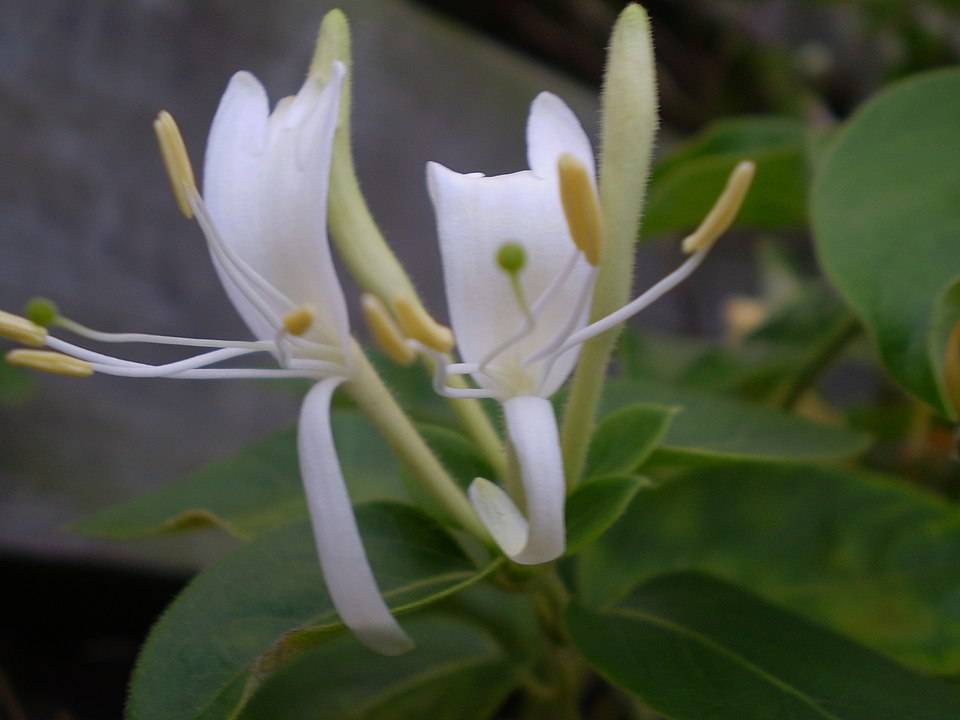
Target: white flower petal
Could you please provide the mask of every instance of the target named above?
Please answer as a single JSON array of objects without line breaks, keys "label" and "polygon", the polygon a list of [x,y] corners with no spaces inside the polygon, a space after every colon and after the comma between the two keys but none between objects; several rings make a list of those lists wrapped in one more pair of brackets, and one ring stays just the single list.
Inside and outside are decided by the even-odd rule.
[{"label": "white flower petal", "polygon": [[286,128],[273,137],[266,153],[261,201],[267,232],[260,242],[265,246],[257,270],[297,303],[311,303],[317,311],[316,328],[327,342],[344,342],[349,331],[346,302],[334,267],[326,229],[327,219],[326,203],[333,138],[336,127],[343,67],[339,62],[330,80],[324,87],[309,77],[297,97],[288,105],[284,121]]},{"label": "white flower petal", "polygon": [[[526,251],[526,265],[519,276],[528,304],[533,304],[565,267],[576,251],[563,216],[556,180],[542,180],[529,171],[494,177],[458,174],[436,163],[427,163],[428,188],[435,209],[449,310],[460,356],[466,362],[479,362],[521,329],[524,319],[507,275],[496,263],[497,250],[506,240],[520,243]],[[524,369],[523,360],[548,343],[567,326],[572,315],[577,315],[576,328],[585,323],[586,311],[578,305],[580,289],[592,270],[581,257],[570,275],[543,310],[533,332],[490,364],[490,375],[499,379],[492,381],[478,375],[478,382],[499,392],[502,396],[537,393],[543,363]],[[544,394],[552,393],[571,371],[577,355],[574,350],[557,361]]]},{"label": "white flower petal", "polygon": [[318,553],[328,591],[343,622],[365,645],[382,654],[395,655],[412,649],[413,643],[391,614],[380,593],[366,556],[338,461],[330,424],[330,405],[332,394],[341,380],[331,377],[315,385],[306,396],[301,413],[298,435],[299,459]]},{"label": "white flower petal", "polygon": [[596,186],[596,177],[594,156],[590,142],[574,113],[560,98],[550,92],[542,92],[536,97],[531,106],[526,132],[527,150],[529,166],[536,175],[542,178],[552,178],[556,176],[558,158],[565,153],[572,154],[581,161],[588,170]]},{"label": "white flower petal", "polygon": [[[228,87],[212,126],[205,165],[204,194],[212,219],[224,241],[262,277],[297,305],[309,303],[317,310],[316,326],[306,337],[343,344],[349,332],[346,304],[333,264],[326,232],[326,202],[333,137],[336,127],[344,67],[338,62],[330,80],[324,86],[310,76],[296,97],[282,100],[269,120],[266,113],[266,97],[260,84],[248,73],[237,73]],[[276,332],[254,312],[224,268],[217,266],[231,299],[256,336],[270,340]],[[291,308],[273,307],[277,319]]]},{"label": "white flower petal", "polygon": [[[249,72],[238,72],[232,77],[222,98],[211,127],[206,150],[203,181],[204,200],[219,234],[242,257],[249,262],[255,257],[264,226],[260,203],[262,156],[266,141],[269,108],[266,93],[257,79]],[[231,277],[231,273],[214,256],[214,264],[228,295],[243,319],[259,339],[270,339],[275,332],[255,309]],[[281,315],[283,308],[275,305],[274,312]]]},{"label": "white flower petal", "polygon": [[549,400],[538,397],[521,396],[509,399],[503,404],[508,433],[520,466],[525,496],[529,532],[524,547],[510,556],[516,563],[530,564],[548,562],[562,555],[565,548],[565,522],[564,511],[566,487],[559,438],[553,409]]},{"label": "white flower petal", "polygon": [[483,478],[478,477],[471,484],[468,491],[469,498],[477,514],[496,542],[506,555],[513,557],[521,551],[527,543],[528,531],[527,521],[507,493],[497,485]]}]

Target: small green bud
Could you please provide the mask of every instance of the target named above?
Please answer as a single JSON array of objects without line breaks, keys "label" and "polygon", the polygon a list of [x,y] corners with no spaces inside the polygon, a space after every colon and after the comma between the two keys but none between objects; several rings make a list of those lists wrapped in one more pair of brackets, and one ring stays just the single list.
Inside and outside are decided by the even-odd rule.
[{"label": "small green bud", "polygon": [[503,243],[497,251],[496,260],[499,267],[510,275],[514,275],[523,269],[526,263],[526,251],[522,245],[513,241],[508,241]]},{"label": "small green bud", "polygon": [[53,324],[59,316],[59,312],[58,308],[54,302],[46,298],[39,297],[30,299],[25,307],[24,313],[25,317],[35,324],[45,328]]}]

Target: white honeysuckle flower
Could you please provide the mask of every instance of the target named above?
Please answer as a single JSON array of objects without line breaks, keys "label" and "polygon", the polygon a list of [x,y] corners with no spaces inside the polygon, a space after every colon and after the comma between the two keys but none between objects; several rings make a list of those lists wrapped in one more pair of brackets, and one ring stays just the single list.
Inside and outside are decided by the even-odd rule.
[{"label": "white honeysuckle flower", "polygon": [[[526,518],[500,487],[479,477],[470,488],[471,502],[503,551],[517,563],[544,563],[562,555],[565,547],[564,509],[565,487],[563,464],[555,416],[549,398],[564,383],[575,366],[580,345],[645,308],[692,273],[718,237],[732,222],[753,177],[753,163],[738,164],[721,198],[699,229],[684,242],[684,251],[692,254],[680,267],[626,306],[606,317],[588,325],[589,311],[601,248],[601,223],[593,153],[589,140],[571,109],[557,96],[543,92],[532,102],[526,132],[529,170],[489,178],[479,173],[461,174],[433,162],[427,165],[428,190],[435,210],[451,322],[461,362],[449,364],[444,357],[414,342],[416,349],[432,354],[436,362],[435,389],[447,397],[494,398],[503,404],[508,436],[516,454],[525,496]],[[479,387],[466,389],[447,387],[446,379],[450,374],[470,375]]]},{"label": "white honeysuckle flower", "polygon": [[[345,299],[334,268],[326,231],[328,179],[344,66],[337,62],[326,84],[312,74],[295,97],[282,99],[271,114],[264,88],[253,75],[240,71],[231,79],[212,123],[205,160],[203,197],[196,189],[186,151],[172,117],[162,112],[155,125],[179,205],[188,217],[195,216],[205,234],[216,270],[230,298],[256,339],[232,341],[96,331],[63,317],[56,317],[55,325],[97,342],[135,342],[211,348],[198,356],[162,365],[148,365],[96,352],[57,337],[15,316],[0,317],[0,333],[55,351],[17,350],[7,355],[10,362],[70,375],[97,373],[130,377],[163,377],[185,379],[266,378],[305,378],[317,381],[304,400],[300,418],[298,443],[302,474],[319,558],[332,601],[344,623],[370,648],[386,654],[402,653],[414,646],[386,607],[368,563],[339,464],[331,431],[330,400],[338,384],[351,380],[353,347]],[[214,364],[255,353],[272,353],[279,368],[209,367]]]}]

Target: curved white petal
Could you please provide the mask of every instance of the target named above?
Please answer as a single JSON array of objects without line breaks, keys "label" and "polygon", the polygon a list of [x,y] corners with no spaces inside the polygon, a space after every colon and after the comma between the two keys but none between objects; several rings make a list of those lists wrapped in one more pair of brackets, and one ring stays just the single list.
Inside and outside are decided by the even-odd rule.
[{"label": "curved white petal", "polygon": [[[218,232],[246,261],[255,256],[264,225],[259,198],[262,191],[260,176],[266,139],[269,109],[267,95],[259,81],[249,72],[238,72],[231,78],[214,117],[207,143],[203,177],[203,196]],[[248,300],[228,271],[214,255],[214,265],[230,299],[255,336],[261,339],[271,338],[275,332]],[[274,315],[281,315],[285,309],[275,303],[268,303]]]},{"label": "curved white petal", "polygon": [[318,553],[328,591],[343,622],[365,645],[378,652],[388,655],[401,654],[414,646],[389,611],[379,591],[364,550],[339,465],[330,425],[330,404],[333,392],[342,379],[330,378],[317,383],[307,394],[302,408],[298,434],[299,459]]},{"label": "curved white petal", "polygon": [[267,267],[258,269],[274,284],[298,303],[311,303],[317,311],[317,328],[327,341],[345,342],[348,331],[346,302],[334,267],[326,230],[327,218],[327,195],[333,139],[337,121],[343,66],[338,63],[330,81],[323,86],[314,78],[309,78],[285,112],[282,130],[272,137],[265,158],[263,203],[268,232],[263,241],[270,247],[266,255]]},{"label": "curved white petal", "polygon": [[526,522],[509,497],[498,487],[481,479],[475,480],[470,489],[470,498],[480,517],[504,552],[516,563],[535,564],[551,561],[562,555],[565,548],[565,486],[560,446],[555,417],[549,400],[539,397],[522,396],[509,399],[503,404],[508,433],[520,466],[527,510]]},{"label": "curved white petal", "polygon": [[527,543],[528,533],[528,523],[507,493],[497,485],[479,476],[471,484],[468,490],[469,498],[477,514],[496,542],[505,554],[512,557],[519,553]]},{"label": "curved white petal", "polygon": [[[517,333],[525,321],[507,275],[496,263],[496,252],[505,241],[519,242],[526,250],[527,262],[519,277],[528,304],[532,304],[562,272],[575,250],[562,210],[556,179],[541,179],[529,171],[494,177],[459,174],[436,163],[427,163],[428,187],[435,211],[443,265],[448,306],[461,360],[478,363]],[[579,289],[589,277],[592,268],[580,257],[569,277],[558,287],[553,299],[545,306],[532,333],[490,362],[488,377],[477,375],[478,382],[505,397],[521,394],[551,394],[565,380],[576,361],[577,352],[569,352],[557,361],[544,389],[538,390],[545,366],[542,362],[524,369],[523,360],[548,343],[575,318],[574,330],[586,322],[587,309],[579,306]]]},{"label": "curved white petal", "polygon": [[[575,115],[559,97],[543,92],[532,102],[527,125],[528,160],[532,170],[494,177],[458,174],[436,163],[427,163],[427,181],[436,216],[450,315],[462,361],[480,363],[518,334],[526,320],[507,276],[495,263],[496,252],[505,241],[519,242],[526,250],[527,262],[519,277],[527,304],[531,307],[561,274],[576,252],[560,202],[556,162],[562,154],[573,154],[585,164],[595,185],[594,159],[590,143]],[[583,292],[593,270],[582,257],[578,257],[569,275],[561,281],[536,318],[534,332],[509,347],[476,376],[477,382],[504,398],[528,393],[548,396],[558,389],[575,365],[578,351],[567,352],[552,363],[523,364],[525,359],[586,324],[590,297]]]},{"label": "curved white petal", "polygon": [[[268,119],[265,93],[255,78],[247,73],[237,73],[227,90],[213,123],[205,162],[204,195],[213,221],[226,243],[262,277],[298,305],[310,302],[318,311],[314,333],[328,342],[344,342],[349,331],[346,304],[333,264],[326,232],[326,202],[333,137],[336,126],[344,67],[337,62],[331,78],[324,86],[312,75],[294,98],[282,100]],[[238,294],[236,284],[227,277],[224,284],[243,318],[260,339],[270,339],[275,331],[263,322]],[[291,308],[275,308],[278,317]],[[217,263],[222,277],[230,275]]]},{"label": "curved white petal", "polygon": [[529,165],[532,171],[541,178],[555,177],[557,172],[557,160],[564,153],[572,154],[581,161],[588,170],[596,185],[595,161],[590,141],[572,110],[557,96],[548,92],[542,92],[535,99],[531,105],[526,131],[527,153]]}]

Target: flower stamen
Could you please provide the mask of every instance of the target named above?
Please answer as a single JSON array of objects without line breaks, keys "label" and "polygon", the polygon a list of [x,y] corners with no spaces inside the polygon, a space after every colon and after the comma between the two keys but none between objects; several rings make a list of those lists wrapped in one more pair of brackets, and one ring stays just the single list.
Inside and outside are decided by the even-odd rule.
[{"label": "flower stamen", "polygon": [[43,372],[77,378],[89,377],[94,374],[94,366],[83,360],[56,352],[41,350],[16,349],[7,353],[5,357],[7,364],[24,367]]},{"label": "flower stamen", "polygon": [[599,264],[602,244],[601,223],[601,214],[598,199],[589,172],[582,162],[568,152],[559,157],[557,164],[561,202],[572,240],[590,264],[595,267]]},{"label": "flower stamen", "polygon": [[755,174],[755,164],[750,161],[742,161],[736,165],[731,173],[723,190],[712,208],[696,230],[682,241],[682,251],[688,254],[706,251],[714,244],[719,237],[729,229],[737,215],[747,195]]},{"label": "flower stamen", "polygon": [[416,353],[405,340],[404,336],[397,325],[390,316],[385,306],[378,297],[370,293],[364,293],[361,298],[362,309],[371,337],[380,349],[392,360],[402,366],[407,366],[415,359]]},{"label": "flower stamen", "polygon": [[193,209],[190,199],[193,195],[198,195],[191,163],[182,136],[174,119],[170,113],[162,110],[154,122],[154,129],[159,143],[164,164],[179,208],[187,219],[193,218]]},{"label": "flower stamen", "polygon": [[303,335],[313,326],[316,314],[314,308],[309,304],[305,304],[287,313],[282,319],[282,323],[285,331],[292,336],[299,337]]},{"label": "flower stamen", "polygon": [[31,347],[41,347],[45,345],[47,334],[46,328],[23,317],[2,311],[0,311],[0,336]]},{"label": "flower stamen", "polygon": [[422,306],[406,297],[401,296],[392,300],[392,306],[397,318],[400,328],[407,337],[415,339],[441,353],[449,352],[453,347],[454,342],[452,333],[450,329],[434,321]]}]

